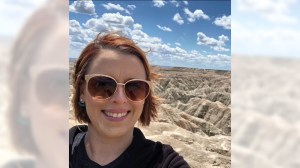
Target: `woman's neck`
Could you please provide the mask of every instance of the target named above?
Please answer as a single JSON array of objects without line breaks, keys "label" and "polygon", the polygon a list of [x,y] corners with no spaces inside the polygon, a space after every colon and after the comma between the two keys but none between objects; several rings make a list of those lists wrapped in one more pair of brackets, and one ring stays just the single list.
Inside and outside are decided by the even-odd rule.
[{"label": "woman's neck", "polygon": [[128,148],[131,143],[133,139],[133,131],[125,135],[113,138],[111,137],[107,137],[98,133],[93,126],[89,125],[89,128],[85,137],[85,147],[88,155],[90,159],[103,166],[106,165],[110,163],[116,159]]}]

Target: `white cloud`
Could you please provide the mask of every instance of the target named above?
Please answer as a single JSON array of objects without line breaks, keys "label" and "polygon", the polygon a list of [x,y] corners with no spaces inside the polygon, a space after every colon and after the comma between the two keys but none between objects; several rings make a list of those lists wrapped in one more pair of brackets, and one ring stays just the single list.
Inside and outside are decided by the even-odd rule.
[{"label": "white cloud", "polygon": [[135,26],[133,26],[135,30],[142,30],[142,25],[137,23],[135,24],[133,25]]},{"label": "white cloud", "polygon": [[224,35],[220,35],[218,38],[218,40],[210,37],[207,37],[204,33],[200,32],[198,32],[197,35],[197,44],[199,45],[203,45],[208,46],[212,49],[216,51],[229,51],[229,49],[227,48],[225,48],[225,42],[229,40],[229,38],[228,37]]},{"label": "white cloud", "polygon": [[162,40],[160,38],[156,37],[151,37],[147,34],[142,31],[143,30],[137,29],[135,29],[130,32],[130,34],[132,39],[138,43],[140,47],[141,47],[145,50],[150,50],[148,49],[155,50],[159,47],[158,45],[162,43]]},{"label": "white cloud", "polygon": [[[131,33],[131,38],[145,51],[149,51],[148,53],[149,57],[153,62],[151,63],[155,64],[159,64],[161,65],[163,64],[172,66],[181,65],[185,66],[202,67],[202,68],[208,66],[206,65],[211,65],[213,68],[215,63],[211,63],[209,59],[211,58],[202,55],[198,52],[189,52],[182,48],[177,46],[175,47],[171,47],[171,45],[162,41],[162,39],[155,37],[151,37],[145,33],[140,30],[133,30]],[[224,66],[220,67],[221,66],[214,68],[225,69],[230,69],[230,62],[229,65]]]},{"label": "white cloud", "polygon": [[[97,33],[89,29],[84,29],[77,20],[70,20],[69,23],[69,34],[70,46],[72,49],[73,50],[79,51],[79,52],[84,48],[86,44],[93,40]],[[78,56],[79,54],[78,52],[76,55],[72,55],[72,57]]]},{"label": "white cloud", "polygon": [[[116,32],[120,31],[127,35],[131,32],[130,31],[134,26],[134,21],[132,17],[130,16],[124,16],[119,13],[105,13],[99,18],[92,18],[87,21],[83,25],[86,30],[89,30],[95,32],[118,31]],[[95,37],[90,37],[93,38]]]},{"label": "white cloud", "polygon": [[186,5],[188,5],[188,1],[184,1],[182,2]]},{"label": "white cloud", "polygon": [[194,22],[198,19],[203,18],[203,19],[208,20],[210,19],[208,15],[204,14],[204,12],[200,9],[195,10],[193,13],[187,8],[185,8],[184,11],[185,13],[188,17],[188,21],[190,22]]},{"label": "white cloud", "polygon": [[166,4],[166,1],[162,0],[153,0],[154,6],[159,8],[162,7]]},{"label": "white cloud", "polygon": [[300,47],[299,48],[300,32],[300,20],[299,16],[300,12],[299,8],[300,2],[299,0],[266,0],[262,1],[252,0],[253,1],[246,0],[244,1],[232,1],[232,26],[233,30],[231,39],[232,53],[236,55],[258,56],[277,57],[299,59]]},{"label": "white cloud", "polygon": [[132,10],[133,10],[137,7],[134,5],[127,5],[128,8]]},{"label": "white cloud", "polygon": [[163,26],[157,25],[158,28],[164,31],[171,32],[173,30],[171,28]]},{"label": "white cloud", "polygon": [[[86,23],[81,23],[76,20],[70,20],[70,44],[72,57],[78,56],[84,47],[95,38],[98,32],[102,32],[114,30],[119,30],[127,36],[134,40],[140,48],[147,52],[149,58],[152,64],[168,65],[173,66],[179,65],[184,66],[189,66],[203,68],[209,68],[208,65],[212,68],[223,69],[230,69],[230,63],[224,62],[221,66],[221,57],[219,62],[217,61],[218,57],[216,56],[206,56],[197,51],[188,51],[180,47],[181,44],[177,42],[175,43],[175,47],[164,42],[161,38],[157,37],[150,36],[142,30],[142,25],[134,22],[134,19],[130,16],[124,16],[119,13],[107,13],[98,18],[92,18],[85,22]],[[219,39],[225,41],[226,41],[226,37],[220,35]]]},{"label": "white cloud", "polygon": [[230,62],[231,61],[231,57],[227,55],[223,54],[217,54],[215,55],[207,55],[208,58],[209,56],[210,61],[214,61],[212,62],[218,61],[225,62],[223,61]]},{"label": "white cloud", "polygon": [[115,31],[119,31],[123,33],[127,36],[130,35],[131,31],[134,29],[141,30],[142,26],[139,24],[134,24],[134,19],[130,16],[124,16],[119,13],[105,13],[99,18],[91,18],[81,25],[78,21],[74,20],[70,20],[69,32],[70,36],[69,35],[70,41],[70,47],[74,50],[79,51],[83,49],[88,43],[92,41],[99,32]]},{"label": "white cloud", "polygon": [[179,7],[179,2],[176,1],[176,0],[172,0],[170,1],[171,3],[172,4],[177,7]]},{"label": "white cloud", "polygon": [[206,58],[207,58],[206,60],[211,64],[215,66],[220,68],[221,69],[225,69],[230,68],[231,61],[231,57],[227,55],[223,54],[215,54],[213,55],[207,55]]},{"label": "white cloud", "polygon": [[289,24],[293,24],[299,22],[298,18],[290,14],[289,13],[294,4],[298,2],[297,0],[266,0],[262,1],[258,0],[238,0],[237,3],[237,8],[239,11],[248,12],[252,12],[256,14],[258,14],[263,18],[269,21],[274,23]]},{"label": "white cloud", "polygon": [[180,46],[181,46],[181,44],[177,42],[175,42],[175,45]]},{"label": "white cloud", "polygon": [[70,35],[79,34],[81,29],[82,29],[82,28],[80,24],[77,20],[70,20],[69,23],[69,33]]},{"label": "white cloud", "polygon": [[101,5],[106,9],[109,10],[116,10],[124,12],[128,14],[130,14],[130,12],[126,9],[124,8],[120,5],[118,4],[109,3]]},{"label": "white cloud", "polygon": [[198,54],[198,51],[196,50],[192,50],[191,53],[194,54]]},{"label": "white cloud", "polygon": [[105,13],[102,15],[102,19],[106,22],[110,23],[112,25],[121,25],[125,27],[129,27],[133,26],[134,20],[131,16],[124,16],[119,13]]},{"label": "white cloud", "polygon": [[95,34],[99,32],[115,31],[118,32],[118,31],[124,33],[124,35],[129,36],[132,30],[140,30],[142,29],[142,25],[136,23],[135,25],[134,20],[131,16],[124,16],[119,13],[106,13],[101,16],[102,17],[96,18],[92,18],[88,20],[84,23],[83,22],[81,27],[78,21],[72,20],[70,22],[70,33],[71,39],[75,42],[80,42],[84,45],[85,45],[93,39],[95,38]]},{"label": "white cloud", "polygon": [[35,11],[45,4],[45,0],[37,1],[31,0],[21,1],[1,0],[0,3],[0,23],[3,23],[0,30],[0,35],[16,36],[21,29],[22,29],[24,25]]},{"label": "white cloud", "polygon": [[79,13],[87,14],[92,15],[96,15],[95,10],[95,6],[93,2],[94,1],[75,1],[70,5],[69,6],[69,10],[70,12]]},{"label": "white cloud", "polygon": [[234,33],[232,33],[232,52],[235,54],[254,56],[258,55],[261,56],[286,57],[290,57],[299,58],[300,49],[299,46],[300,33],[299,29],[295,28],[292,26],[288,27],[278,26],[267,27],[258,24],[254,25],[250,25],[244,22],[236,22],[236,21],[232,23],[234,29]]},{"label": "white cloud", "polygon": [[86,23],[83,23],[83,25],[84,27],[94,31],[97,32],[104,32],[108,30],[111,30],[109,24],[102,19],[103,18],[98,19],[94,18],[89,19]]},{"label": "white cloud", "polygon": [[180,15],[179,13],[176,13],[173,18],[174,21],[181,25],[185,22],[184,21]]},{"label": "white cloud", "polygon": [[225,29],[231,29],[231,15],[227,16],[217,17],[214,22],[215,25],[223,27]]}]

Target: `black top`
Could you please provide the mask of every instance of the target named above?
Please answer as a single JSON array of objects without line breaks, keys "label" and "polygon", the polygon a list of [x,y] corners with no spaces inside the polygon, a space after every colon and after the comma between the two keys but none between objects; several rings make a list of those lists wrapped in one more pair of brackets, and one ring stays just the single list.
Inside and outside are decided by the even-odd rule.
[{"label": "black top", "polygon": [[[84,136],[74,150],[72,155],[72,143],[77,132],[78,134],[78,125],[70,129],[70,167],[75,168],[189,168],[189,167],[185,160],[176,152],[175,152],[171,146],[162,144],[160,142],[156,142],[146,139],[143,134],[138,128],[134,128],[134,137],[132,142],[130,146],[116,159],[107,165],[103,166],[100,165],[90,159],[87,154],[84,143]],[[79,130],[87,130],[87,126],[79,127],[84,128]],[[72,133],[75,128],[75,133]]]}]

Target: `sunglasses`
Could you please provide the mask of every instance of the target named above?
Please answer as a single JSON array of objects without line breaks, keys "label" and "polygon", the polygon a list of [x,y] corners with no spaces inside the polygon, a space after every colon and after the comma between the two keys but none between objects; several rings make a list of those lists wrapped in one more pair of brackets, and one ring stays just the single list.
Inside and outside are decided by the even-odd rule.
[{"label": "sunglasses", "polygon": [[138,79],[133,79],[129,80],[124,83],[119,83],[112,77],[106,75],[98,74],[92,74],[90,75],[85,75],[85,79],[87,83],[87,88],[90,95],[94,98],[101,100],[107,99],[114,95],[117,89],[118,84],[119,85],[123,85],[124,87],[124,92],[127,98],[132,101],[141,101],[146,99],[148,95],[149,95],[151,82],[146,80]]},{"label": "sunglasses", "polygon": [[69,96],[68,92],[69,88],[69,82],[68,78],[69,74],[69,70],[67,68],[54,66],[48,65],[50,66],[45,66],[41,67],[39,66],[30,68],[29,71],[30,78],[32,81],[30,85],[34,88],[34,91],[35,95],[34,95],[39,102],[41,104],[45,106],[45,107],[53,105],[67,108],[66,103],[65,103]]}]

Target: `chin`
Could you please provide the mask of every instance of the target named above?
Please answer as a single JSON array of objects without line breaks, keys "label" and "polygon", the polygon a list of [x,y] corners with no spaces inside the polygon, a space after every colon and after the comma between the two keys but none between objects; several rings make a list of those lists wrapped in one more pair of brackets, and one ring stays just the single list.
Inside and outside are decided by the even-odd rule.
[{"label": "chin", "polygon": [[111,138],[115,138],[124,137],[124,136],[132,134],[133,132],[134,127],[133,126],[131,127],[127,126],[129,127],[124,127],[124,126],[122,127],[115,127],[105,128],[107,129],[103,130],[103,132],[107,137]]}]

